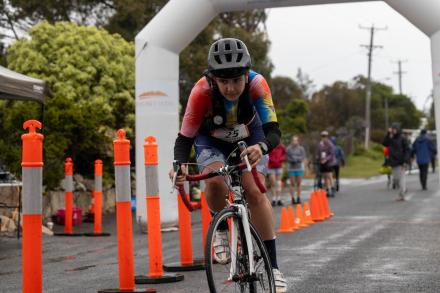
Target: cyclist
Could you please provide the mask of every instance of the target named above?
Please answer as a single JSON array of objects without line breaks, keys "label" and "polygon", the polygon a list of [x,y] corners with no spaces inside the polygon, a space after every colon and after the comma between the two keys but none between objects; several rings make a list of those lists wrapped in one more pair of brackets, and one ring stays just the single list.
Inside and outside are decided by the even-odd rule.
[{"label": "cyclist", "polygon": [[[247,154],[252,167],[256,167],[261,181],[264,182],[264,171],[268,153],[279,144],[281,135],[269,87],[263,76],[251,70],[251,57],[245,44],[241,40],[233,38],[224,38],[218,40],[211,45],[208,55],[208,69],[200,80],[194,86],[189,97],[181,128],[176,140],[174,148],[174,159],[180,162],[187,162],[193,143],[195,147],[197,163],[201,165],[200,172],[205,173],[225,165],[227,157],[235,149],[237,141],[244,140],[249,147],[240,156]],[[265,195],[261,193],[255,183],[251,173],[243,171],[242,180],[252,217],[252,221],[263,240],[271,260],[277,292],[286,292],[287,282],[278,268],[276,253],[274,223],[271,204]],[[206,180],[205,192],[210,209],[214,212],[222,210],[226,205],[225,195],[229,193],[222,177],[215,177]],[[228,236],[228,226],[225,221],[223,228],[216,232],[214,243],[214,257],[219,263],[226,264],[230,259],[230,250]],[[177,176],[176,186],[182,186],[184,182],[184,176]]]}]

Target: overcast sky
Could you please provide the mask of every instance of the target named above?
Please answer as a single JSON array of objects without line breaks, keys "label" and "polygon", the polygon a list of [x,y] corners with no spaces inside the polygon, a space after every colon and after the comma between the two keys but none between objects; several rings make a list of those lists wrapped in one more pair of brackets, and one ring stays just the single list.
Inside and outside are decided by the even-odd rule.
[{"label": "overcast sky", "polygon": [[367,2],[363,3],[339,4],[312,6],[277,8],[268,10],[267,30],[272,43],[270,52],[270,56],[275,66],[274,75],[282,75],[294,78],[299,67],[310,76],[319,89],[323,85],[332,83],[337,80],[347,81],[359,74],[367,75],[367,49],[359,45],[369,43],[371,31],[360,29],[359,25],[370,28],[373,23],[376,27],[387,27],[387,30],[380,30],[375,33],[374,43],[384,47],[374,51],[372,74],[373,79],[387,84],[393,87],[395,92],[399,92],[397,71],[398,67],[396,61],[400,59],[406,61],[402,66],[402,70],[406,71],[402,80],[403,93],[411,97],[417,107],[422,110],[424,104],[432,89],[431,55],[429,38],[393,9],[383,2]]}]

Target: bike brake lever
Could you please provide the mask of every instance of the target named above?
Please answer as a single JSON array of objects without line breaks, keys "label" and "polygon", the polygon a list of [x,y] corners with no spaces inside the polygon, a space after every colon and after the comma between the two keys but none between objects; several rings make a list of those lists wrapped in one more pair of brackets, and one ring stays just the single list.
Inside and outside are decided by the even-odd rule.
[{"label": "bike brake lever", "polygon": [[[238,144],[239,149],[242,153],[245,149],[246,151],[247,146],[245,142],[243,141],[239,141]],[[244,160],[245,162],[247,167],[247,171],[249,171],[249,173],[252,169],[251,164],[250,166],[249,160],[247,154],[244,156]]]}]

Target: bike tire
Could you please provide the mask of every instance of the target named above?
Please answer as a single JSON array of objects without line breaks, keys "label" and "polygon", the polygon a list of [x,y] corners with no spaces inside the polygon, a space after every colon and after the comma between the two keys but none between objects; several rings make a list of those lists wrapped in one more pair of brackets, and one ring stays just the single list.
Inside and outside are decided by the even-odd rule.
[{"label": "bike tire", "polygon": [[[240,226],[238,230],[238,237],[245,240],[245,238],[240,218],[234,207],[229,207],[216,214],[212,220],[207,234],[205,250],[206,266],[206,272],[209,288],[211,293],[221,292],[216,287],[216,281],[213,272],[215,261],[212,252],[215,233],[220,222],[229,219],[239,219]],[[275,293],[275,284],[270,260],[264,244],[254,226],[249,222],[252,241],[261,253],[261,257],[264,265],[264,274],[266,275],[268,282],[268,290],[258,291],[259,292]],[[254,285],[250,283],[248,291],[241,289],[241,292],[257,292]],[[241,245],[243,245],[245,249],[243,249],[243,254],[247,254],[247,247],[245,242]],[[245,266],[248,271],[249,269],[249,264],[241,262],[240,265]],[[238,292],[234,290],[233,292]]]}]

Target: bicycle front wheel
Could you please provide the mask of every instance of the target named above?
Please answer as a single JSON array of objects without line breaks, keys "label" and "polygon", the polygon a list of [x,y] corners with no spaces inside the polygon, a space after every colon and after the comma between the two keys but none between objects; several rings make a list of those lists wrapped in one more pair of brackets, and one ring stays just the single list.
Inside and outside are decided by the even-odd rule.
[{"label": "bicycle front wheel", "polygon": [[[244,231],[241,218],[236,211],[234,207],[230,207],[221,211],[213,218],[207,235],[205,251],[206,261],[206,271],[209,288],[211,293],[224,292],[264,292],[275,293],[275,288],[271,264],[267,252],[261,239],[252,224],[250,224],[251,239],[253,250],[253,256],[249,255]],[[229,248],[229,257],[226,262],[224,258],[220,262],[216,261],[214,249],[215,238],[219,235],[219,231],[223,234],[222,243]],[[219,230],[220,223],[227,223],[229,228],[226,234],[224,230]],[[250,272],[249,258],[253,257],[255,272]],[[236,230],[236,240],[231,239],[234,226]]]}]

